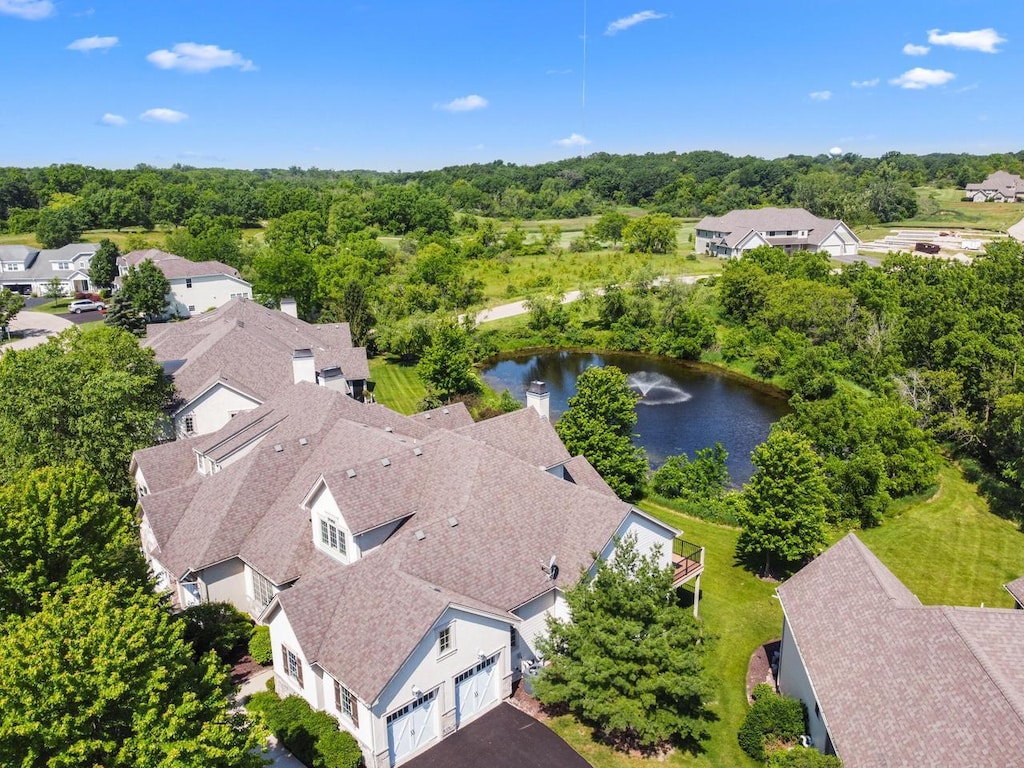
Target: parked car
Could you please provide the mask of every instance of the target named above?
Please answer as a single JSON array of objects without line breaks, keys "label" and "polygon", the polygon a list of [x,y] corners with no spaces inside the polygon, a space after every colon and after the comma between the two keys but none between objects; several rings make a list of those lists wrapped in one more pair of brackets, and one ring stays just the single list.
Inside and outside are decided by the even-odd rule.
[{"label": "parked car", "polygon": [[85,311],[92,311],[104,309],[105,305],[103,302],[95,301],[91,299],[79,299],[70,303],[68,307],[68,311],[75,314],[78,314]]}]

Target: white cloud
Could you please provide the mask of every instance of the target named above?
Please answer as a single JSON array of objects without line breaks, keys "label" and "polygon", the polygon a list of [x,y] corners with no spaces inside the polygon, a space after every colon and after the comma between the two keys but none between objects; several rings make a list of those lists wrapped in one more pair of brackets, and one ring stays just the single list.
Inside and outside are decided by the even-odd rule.
[{"label": "white cloud", "polygon": [[831,99],[832,95],[831,91],[827,90],[818,91],[812,92],[808,94],[811,99],[815,101],[827,101]]},{"label": "white cloud", "polygon": [[913,44],[914,43],[906,43],[901,51],[906,55],[911,56],[923,56],[928,54],[930,50],[929,46]]},{"label": "white cloud", "polygon": [[127,123],[127,119],[120,115],[111,113],[105,113],[100,119],[100,124],[111,126],[121,126]]},{"label": "white cloud", "polygon": [[645,10],[616,20],[610,23],[605,31],[605,35],[614,35],[619,32],[626,30],[638,24],[648,21],[665,18],[666,14],[660,13],[650,10]]},{"label": "white cloud", "polygon": [[991,28],[978,30],[965,32],[954,32],[942,33],[937,29],[930,30],[928,34],[928,41],[934,45],[941,45],[987,53],[998,53],[996,46],[1008,41],[999,35],[995,29]]},{"label": "white cloud", "polygon": [[567,75],[572,73],[574,71],[570,68],[563,69],[548,69],[545,74],[550,75]]},{"label": "white cloud", "polygon": [[877,86],[880,82],[879,78],[875,78],[866,80],[858,81],[852,81],[851,86],[855,88],[871,88]]},{"label": "white cloud", "polygon": [[477,110],[487,107],[489,103],[487,99],[475,94],[471,94],[463,97],[456,98],[449,102],[444,104],[436,104],[434,108],[451,112],[464,112]]},{"label": "white cloud", "polygon": [[151,122],[174,123],[178,123],[188,118],[187,114],[183,112],[167,108],[155,108],[145,111],[140,115],[140,119]]},{"label": "white cloud", "polygon": [[955,78],[955,74],[941,69],[929,69],[917,67],[903,73],[900,77],[889,80],[890,84],[906,89],[924,89],[930,86],[942,85]]},{"label": "white cloud", "polygon": [[13,16],[27,20],[40,20],[55,14],[55,4],[50,0],[0,0],[0,14]]},{"label": "white cloud", "polygon": [[563,147],[581,147],[589,145],[591,141],[581,134],[573,133],[570,136],[562,139],[556,140],[555,143]]},{"label": "white cloud", "polygon": [[115,36],[107,36],[103,37],[97,36],[92,37],[77,39],[67,46],[67,49],[71,50],[87,52],[95,50],[99,50],[108,49],[117,45],[120,39]]},{"label": "white cloud", "polygon": [[219,68],[234,67],[246,72],[257,69],[252,61],[244,58],[237,52],[214,45],[205,45],[188,42],[175,44],[172,50],[163,49],[152,52],[146,57],[149,62],[162,69],[175,69],[190,73],[204,73]]}]

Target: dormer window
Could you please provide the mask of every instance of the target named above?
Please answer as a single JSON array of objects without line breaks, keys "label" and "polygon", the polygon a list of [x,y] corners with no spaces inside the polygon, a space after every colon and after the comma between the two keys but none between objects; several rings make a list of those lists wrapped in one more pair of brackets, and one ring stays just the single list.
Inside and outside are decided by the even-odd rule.
[{"label": "dormer window", "polygon": [[320,523],[320,536],[321,544],[343,556],[347,556],[347,544],[345,531],[339,527],[334,521],[328,518],[321,517],[319,521]]},{"label": "dormer window", "polygon": [[53,262],[54,266],[54,270],[59,271],[66,271],[72,269],[72,263],[68,261],[57,261]]}]

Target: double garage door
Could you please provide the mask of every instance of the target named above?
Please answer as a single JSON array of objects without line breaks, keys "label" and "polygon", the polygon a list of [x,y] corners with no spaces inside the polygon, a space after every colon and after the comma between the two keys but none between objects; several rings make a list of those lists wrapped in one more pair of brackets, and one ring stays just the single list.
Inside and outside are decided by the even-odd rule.
[{"label": "double garage door", "polygon": [[[437,690],[433,690],[387,716],[387,725],[391,764],[395,765],[437,739],[439,734],[439,709],[437,705]],[[488,708],[498,700],[497,662],[498,658],[496,654],[455,677],[456,711],[456,725],[460,726]]]}]

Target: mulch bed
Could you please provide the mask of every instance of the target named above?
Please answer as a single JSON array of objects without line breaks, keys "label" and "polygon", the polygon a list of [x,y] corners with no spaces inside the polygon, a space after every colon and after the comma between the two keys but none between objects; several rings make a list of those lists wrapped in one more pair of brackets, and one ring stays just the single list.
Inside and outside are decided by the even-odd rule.
[{"label": "mulch bed", "polygon": [[752,701],[752,691],[757,684],[764,683],[770,684],[774,690],[778,685],[771,664],[772,659],[776,659],[781,647],[781,639],[759,646],[751,656],[746,677],[746,690],[748,702]]},{"label": "mulch bed", "polygon": [[262,671],[266,668],[253,660],[251,656],[245,655],[232,665],[230,680],[233,685],[238,686],[242,684],[252,676]]}]

